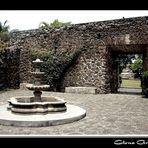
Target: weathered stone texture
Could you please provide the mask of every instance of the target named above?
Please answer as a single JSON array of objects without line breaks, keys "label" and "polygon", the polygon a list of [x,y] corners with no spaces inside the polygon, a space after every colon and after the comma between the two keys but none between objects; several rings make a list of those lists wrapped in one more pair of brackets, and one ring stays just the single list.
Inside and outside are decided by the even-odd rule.
[{"label": "weathered stone texture", "polygon": [[70,86],[74,86],[93,87],[97,87],[97,92],[100,93],[106,93],[110,92],[110,89],[107,90],[107,88],[110,88],[107,83],[108,82],[110,78],[108,75],[108,69],[107,65],[108,61],[107,55],[108,57],[108,52],[106,51],[106,47],[102,46],[101,46],[97,49],[93,49],[85,51],[80,55],[78,59],[74,64],[75,65],[71,66],[65,74],[65,76],[63,80],[63,88]]},{"label": "weathered stone texture", "polygon": [[14,45],[18,48],[21,49],[20,54],[20,63],[19,67],[20,71],[20,82],[25,83],[29,81],[30,77],[29,71],[31,70],[31,63],[29,53],[29,49],[44,50],[51,50],[63,52],[66,54],[68,54],[77,50],[83,50],[81,54],[75,62],[72,67],[69,68],[65,74],[62,82],[61,83],[61,88],[64,88],[66,86],[93,86],[97,87],[98,93],[104,93],[115,92],[117,85],[117,67],[113,58],[112,52],[123,53],[144,53],[146,49],[145,47],[148,43],[148,17],[139,17],[135,18],[131,18],[107,21],[78,24],[69,26],[53,28],[49,28],[45,30],[40,29],[24,31],[15,32],[11,33],[10,38],[10,46]]},{"label": "weathered stone texture", "polygon": [[19,49],[15,50],[11,47],[11,48],[4,49],[3,56],[4,57],[1,64],[0,65],[0,78],[1,76],[0,80],[0,84],[3,84],[4,87],[15,88],[19,88],[20,81],[19,76],[20,72],[19,69],[20,51]]}]

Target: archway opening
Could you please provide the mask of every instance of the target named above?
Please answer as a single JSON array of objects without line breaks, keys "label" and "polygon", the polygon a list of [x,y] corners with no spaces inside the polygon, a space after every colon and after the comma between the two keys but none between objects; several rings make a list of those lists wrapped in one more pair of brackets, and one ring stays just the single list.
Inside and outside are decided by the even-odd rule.
[{"label": "archway opening", "polygon": [[135,94],[141,94],[142,89],[141,88],[142,69],[143,65],[143,54],[118,54],[118,60],[119,58],[118,65],[117,69],[118,68],[117,72],[118,76],[118,93]]},{"label": "archway opening", "polygon": [[111,73],[111,92],[114,93],[133,94],[137,94],[141,95],[142,90],[141,85],[141,80],[143,69],[143,59],[145,51],[145,49],[143,45],[127,45],[121,46],[112,47],[112,59],[113,61]]}]

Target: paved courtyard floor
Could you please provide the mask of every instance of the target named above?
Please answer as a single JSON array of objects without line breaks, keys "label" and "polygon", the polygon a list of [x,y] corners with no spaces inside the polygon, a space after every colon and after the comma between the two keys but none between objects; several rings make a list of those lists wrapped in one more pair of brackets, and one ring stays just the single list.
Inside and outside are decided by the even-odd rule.
[{"label": "paved courtyard floor", "polygon": [[[16,135],[14,136],[21,135],[34,135],[53,136],[53,135],[57,136],[62,135],[62,136],[73,135],[80,135],[84,136],[87,135],[94,136],[127,135],[148,135],[148,99],[142,98],[140,94],[121,94],[123,93],[117,94],[99,94],[95,95],[89,94],[77,94],[63,93],[47,92],[43,92],[43,95],[52,95],[60,97],[64,99],[67,103],[79,106],[86,110],[86,117],[78,121],[71,123],[62,125],[45,127],[20,127],[6,126],[0,125],[0,136],[9,135],[7,136]],[[13,96],[19,96],[32,95],[32,91],[22,90],[15,90],[11,91],[0,93],[0,105],[6,104],[8,99]]]}]

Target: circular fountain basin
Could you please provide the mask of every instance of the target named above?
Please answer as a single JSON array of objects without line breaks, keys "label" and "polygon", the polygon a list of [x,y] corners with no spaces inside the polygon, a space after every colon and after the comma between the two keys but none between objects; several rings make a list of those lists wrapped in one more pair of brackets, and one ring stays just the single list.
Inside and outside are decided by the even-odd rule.
[{"label": "circular fountain basin", "polygon": [[67,110],[63,112],[59,112],[53,113],[50,112],[46,114],[20,114],[14,113],[8,110],[6,110],[6,105],[1,105],[0,108],[0,124],[3,125],[13,126],[26,127],[42,127],[58,125],[63,124],[71,123],[79,120],[85,117],[86,116],[86,112],[84,109],[74,105],[68,104],[67,105]]},{"label": "circular fountain basin", "polygon": [[63,99],[53,96],[55,97],[51,96],[49,96],[45,97],[47,96],[42,97],[42,98],[41,102],[34,102],[34,97],[26,96],[21,96],[19,97],[13,97],[9,99],[11,100],[8,100],[8,104],[9,102],[7,109],[10,110],[15,113],[42,113],[55,112],[59,112],[66,111],[66,101],[63,100]]},{"label": "circular fountain basin", "polygon": [[37,85],[31,84],[27,84],[26,87],[27,88],[30,90],[39,91],[43,90],[44,91],[48,90],[50,87],[49,85]]}]

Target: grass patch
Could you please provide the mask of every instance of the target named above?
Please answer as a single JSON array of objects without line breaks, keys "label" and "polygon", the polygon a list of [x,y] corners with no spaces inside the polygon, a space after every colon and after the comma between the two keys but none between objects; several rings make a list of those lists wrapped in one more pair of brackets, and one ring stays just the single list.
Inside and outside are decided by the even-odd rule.
[{"label": "grass patch", "polygon": [[141,81],[136,79],[137,80],[128,80],[122,79],[121,87],[128,88],[141,88]]}]

